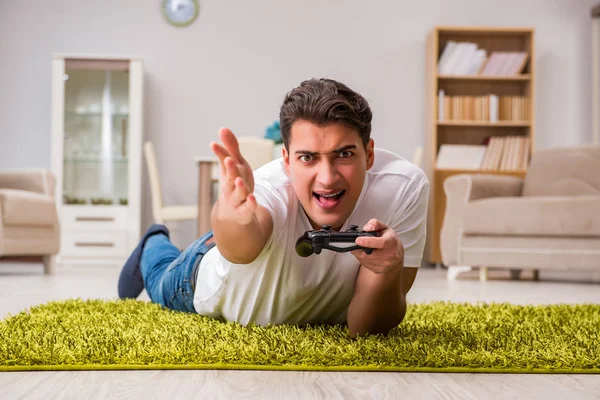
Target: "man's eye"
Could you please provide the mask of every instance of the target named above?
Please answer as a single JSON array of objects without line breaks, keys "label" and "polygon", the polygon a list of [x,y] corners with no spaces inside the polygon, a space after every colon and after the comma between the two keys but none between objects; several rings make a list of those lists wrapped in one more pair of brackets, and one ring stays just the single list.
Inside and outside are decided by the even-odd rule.
[{"label": "man's eye", "polygon": [[353,154],[353,152],[348,150],[345,150],[339,153],[339,155],[340,158],[347,158],[352,156]]},{"label": "man's eye", "polygon": [[312,161],[312,157],[313,156],[309,155],[304,154],[306,155],[301,155],[299,158],[299,160],[306,163]]}]

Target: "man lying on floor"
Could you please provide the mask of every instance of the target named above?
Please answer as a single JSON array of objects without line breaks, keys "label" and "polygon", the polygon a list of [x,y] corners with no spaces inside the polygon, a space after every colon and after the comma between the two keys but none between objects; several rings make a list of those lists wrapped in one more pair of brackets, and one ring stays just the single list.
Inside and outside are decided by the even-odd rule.
[{"label": "man lying on floor", "polygon": [[[424,249],[429,191],[429,182],[421,170],[404,159],[388,151],[374,148],[374,141],[370,138],[372,113],[366,99],[341,83],[327,79],[312,79],[287,93],[280,111],[281,134],[284,144],[281,157],[253,171],[240,153],[235,135],[228,128],[219,131],[220,144],[211,143],[211,148],[218,158],[221,169],[220,193],[212,211],[212,229],[181,252],[170,242],[168,230],[162,225],[153,225],[146,233],[122,269],[118,285],[119,298],[136,298],[145,287],[151,300],[171,309],[190,312],[244,324],[347,324],[351,335],[388,332],[403,320],[406,310],[406,294],[414,282]],[[375,249],[370,255],[361,249],[348,252],[325,251],[302,258],[295,251],[296,240],[308,230],[319,229],[324,225],[330,225],[334,231],[347,230],[350,225],[357,225],[366,231],[378,231],[379,237],[358,237],[356,245]]]}]

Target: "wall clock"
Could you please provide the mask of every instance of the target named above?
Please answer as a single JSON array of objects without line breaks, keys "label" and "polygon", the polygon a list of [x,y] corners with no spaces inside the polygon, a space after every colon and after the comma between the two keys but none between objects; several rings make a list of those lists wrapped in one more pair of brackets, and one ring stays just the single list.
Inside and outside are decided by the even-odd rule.
[{"label": "wall clock", "polygon": [[198,0],[162,0],[162,4],[161,7],[164,18],[170,23],[175,26],[186,26],[191,24],[198,16],[199,8]]}]

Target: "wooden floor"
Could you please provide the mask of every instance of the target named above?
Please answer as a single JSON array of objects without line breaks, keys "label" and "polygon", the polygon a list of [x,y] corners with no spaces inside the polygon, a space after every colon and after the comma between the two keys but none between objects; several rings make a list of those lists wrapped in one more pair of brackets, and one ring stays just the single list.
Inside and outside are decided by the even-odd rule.
[{"label": "wooden floor", "polygon": [[[20,372],[0,373],[0,399],[96,398],[101,399],[124,398],[162,398],[203,399],[226,398],[294,399],[372,399],[493,399],[510,398],[547,399],[600,399],[600,375],[482,374],[355,372],[210,371],[136,371]],[[479,283],[477,271],[463,275],[456,281],[448,282],[445,278],[444,270],[424,267],[420,271],[414,286],[409,295],[409,302],[426,302],[434,300],[505,302],[523,304],[576,303],[588,302],[600,304],[600,273],[561,274],[542,272],[540,282],[532,281],[526,273],[521,281],[510,281],[508,271],[491,271],[487,282]],[[116,298],[116,284],[119,271],[112,269],[60,269],[54,277],[43,276],[41,266],[0,264],[0,319],[32,306],[52,300],[72,298]]]}]

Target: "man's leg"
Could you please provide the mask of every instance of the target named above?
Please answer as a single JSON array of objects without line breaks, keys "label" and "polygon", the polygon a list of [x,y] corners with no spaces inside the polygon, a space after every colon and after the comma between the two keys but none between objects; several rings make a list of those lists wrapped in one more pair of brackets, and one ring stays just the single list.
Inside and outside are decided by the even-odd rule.
[{"label": "man's leg", "polygon": [[119,276],[118,287],[118,294],[120,298],[137,298],[144,288],[144,284],[141,272],[140,271],[140,262],[143,251],[149,238],[158,234],[168,237],[169,235],[168,229],[163,225],[157,224],[153,224],[146,232],[124,265]]},{"label": "man's leg", "polygon": [[181,253],[170,241],[168,237],[161,235],[156,235],[149,238],[141,258],[140,269],[147,292],[152,301],[174,310],[188,312],[195,312],[193,301],[197,267],[202,257],[215,244],[206,244],[212,237],[212,232],[211,232],[198,239]]}]

